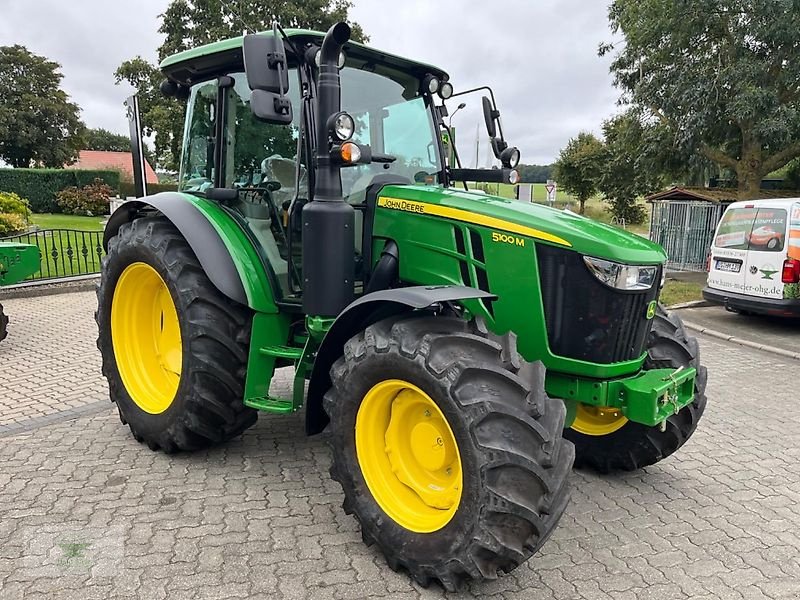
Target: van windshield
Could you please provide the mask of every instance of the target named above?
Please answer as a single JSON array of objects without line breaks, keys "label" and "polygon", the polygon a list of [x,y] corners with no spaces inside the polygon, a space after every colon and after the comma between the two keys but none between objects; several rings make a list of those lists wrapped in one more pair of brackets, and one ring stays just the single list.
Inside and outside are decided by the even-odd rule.
[{"label": "van windshield", "polygon": [[783,209],[758,207],[731,208],[726,211],[720,223],[714,243],[714,247],[731,249],[778,252],[784,249],[787,221],[787,211]]}]

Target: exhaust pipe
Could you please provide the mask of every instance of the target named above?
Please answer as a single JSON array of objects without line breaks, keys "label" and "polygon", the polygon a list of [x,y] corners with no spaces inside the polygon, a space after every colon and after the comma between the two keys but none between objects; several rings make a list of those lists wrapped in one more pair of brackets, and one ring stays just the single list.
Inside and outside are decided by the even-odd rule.
[{"label": "exhaust pipe", "polygon": [[343,46],[350,38],[351,28],[343,22],[331,27],[326,34],[320,52],[320,63],[317,90],[317,141],[313,200],[304,207],[302,212],[303,234],[303,309],[308,316],[335,317],[354,299],[355,244],[353,207],[343,201],[340,166],[331,159],[328,120],[341,110],[341,86],[338,65],[338,58]]}]

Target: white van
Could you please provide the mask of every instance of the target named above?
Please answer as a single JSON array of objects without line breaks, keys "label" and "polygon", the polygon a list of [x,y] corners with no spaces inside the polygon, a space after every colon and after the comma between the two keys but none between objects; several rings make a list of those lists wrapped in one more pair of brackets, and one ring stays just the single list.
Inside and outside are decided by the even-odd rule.
[{"label": "white van", "polygon": [[727,310],[787,316],[800,316],[800,198],[787,199],[746,201],[732,203],[723,216],[717,228],[709,256],[707,285],[703,290],[703,297],[709,302],[725,306]]}]

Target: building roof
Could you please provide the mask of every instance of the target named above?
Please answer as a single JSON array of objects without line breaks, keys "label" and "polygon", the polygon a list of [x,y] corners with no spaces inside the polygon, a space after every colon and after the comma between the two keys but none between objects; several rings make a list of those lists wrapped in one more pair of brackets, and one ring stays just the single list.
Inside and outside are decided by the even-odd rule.
[{"label": "building roof", "polygon": [[[712,203],[731,203],[739,200],[737,188],[711,188],[675,186],[669,189],[648,196],[644,199],[649,202],[669,200],[680,201],[704,201]],[[792,198],[800,195],[797,190],[763,189],[759,191],[761,199]]]},{"label": "building roof", "polygon": [[[86,169],[99,170],[106,169],[117,170],[132,181],[133,179],[133,160],[131,152],[80,150],[78,160],[71,165],[64,167],[71,169]],[[155,172],[149,163],[145,160],[146,183],[151,184],[158,184],[158,178]]]}]

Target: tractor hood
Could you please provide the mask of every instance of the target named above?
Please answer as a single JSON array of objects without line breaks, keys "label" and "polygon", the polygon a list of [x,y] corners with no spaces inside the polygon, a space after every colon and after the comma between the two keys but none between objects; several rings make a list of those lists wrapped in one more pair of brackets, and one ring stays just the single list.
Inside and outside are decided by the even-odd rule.
[{"label": "tractor hood", "polygon": [[[551,208],[546,206],[451,188],[409,185],[391,185],[384,187],[379,196],[379,206],[400,210],[424,213],[481,225],[494,229],[522,235],[570,249],[582,254],[628,264],[663,264],[667,258],[663,248],[643,237],[612,226],[567,211]],[[414,204],[392,203],[394,199],[410,201]]]}]

